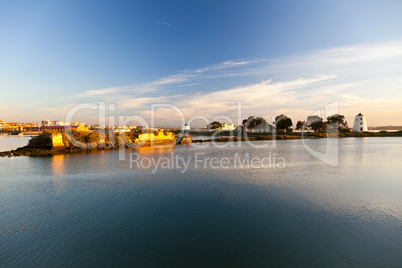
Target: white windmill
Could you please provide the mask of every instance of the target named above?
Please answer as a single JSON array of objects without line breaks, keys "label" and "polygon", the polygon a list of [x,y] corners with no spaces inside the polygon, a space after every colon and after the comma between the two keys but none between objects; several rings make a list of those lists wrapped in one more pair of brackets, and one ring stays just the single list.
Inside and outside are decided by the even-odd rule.
[{"label": "white windmill", "polygon": [[366,117],[360,113],[355,117],[355,119],[353,129],[353,131],[358,132],[368,131],[366,119]]}]

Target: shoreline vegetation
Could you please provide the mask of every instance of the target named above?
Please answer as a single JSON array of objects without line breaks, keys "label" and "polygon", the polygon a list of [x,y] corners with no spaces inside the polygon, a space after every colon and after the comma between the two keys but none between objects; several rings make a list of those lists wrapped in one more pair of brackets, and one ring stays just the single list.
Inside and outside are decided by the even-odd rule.
[{"label": "shoreline vegetation", "polygon": [[[45,132],[32,138],[26,146],[18,148],[14,150],[0,152],[0,157],[27,156],[49,156],[63,154],[83,153],[95,151],[112,150],[120,149],[122,145],[126,148],[136,148],[159,145],[169,145],[198,143],[211,142],[229,142],[252,141],[277,140],[292,140],[305,138],[308,139],[339,137],[337,138],[360,137],[402,137],[402,130],[393,132],[382,131],[378,132],[346,132],[342,131],[322,132],[293,132],[289,133],[285,132],[265,133],[244,133],[232,131],[205,132],[201,131],[185,131],[183,136],[179,136],[180,131],[169,132],[165,130],[163,134],[157,133],[149,133],[141,134],[133,132],[129,132],[122,135],[115,134],[107,135],[97,132],[86,132],[72,131],[71,134],[60,132]],[[191,135],[211,136],[211,139],[201,139],[191,138]],[[73,136],[75,142],[71,142]]]}]

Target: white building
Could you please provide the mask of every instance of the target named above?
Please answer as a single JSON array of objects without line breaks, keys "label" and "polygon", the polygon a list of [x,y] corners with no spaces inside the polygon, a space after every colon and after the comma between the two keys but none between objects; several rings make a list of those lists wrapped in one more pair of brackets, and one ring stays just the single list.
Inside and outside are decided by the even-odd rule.
[{"label": "white building", "polygon": [[51,121],[49,120],[43,120],[42,122],[42,126],[48,126],[52,125]]},{"label": "white building", "polygon": [[238,133],[239,134],[244,133],[242,132],[246,132],[248,131],[247,128],[246,128],[242,125],[240,125],[236,127],[234,131]]},{"label": "white building", "polygon": [[259,133],[273,133],[274,131],[274,127],[271,125],[265,122],[258,125],[253,128],[248,128],[247,130],[248,132]]},{"label": "white building", "polygon": [[190,126],[187,124],[186,123],[183,127],[182,131],[183,129],[183,131],[190,130]]},{"label": "white building", "polygon": [[50,123],[54,126],[64,126],[64,121],[60,121],[56,120],[57,121],[53,121]]},{"label": "white building", "polygon": [[43,120],[42,122],[42,126],[65,126],[65,122],[64,121],[60,121],[56,120],[56,121],[47,120]]},{"label": "white building", "polygon": [[355,119],[353,129],[353,131],[358,132],[368,131],[366,119],[366,117],[360,113],[355,117]]}]

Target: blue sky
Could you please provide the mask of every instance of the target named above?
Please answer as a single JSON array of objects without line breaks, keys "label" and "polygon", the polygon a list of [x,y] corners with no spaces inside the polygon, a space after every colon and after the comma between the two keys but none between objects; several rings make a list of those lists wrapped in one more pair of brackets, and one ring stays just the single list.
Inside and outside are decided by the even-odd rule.
[{"label": "blue sky", "polygon": [[[141,115],[148,120],[151,103],[170,103],[182,109],[187,119],[196,116],[204,116],[211,120],[217,116],[228,116],[235,122],[237,102],[242,101],[243,118],[253,114],[270,118],[281,113],[289,115],[294,121],[302,119],[330,102],[339,101],[339,112],[346,115],[348,121],[352,122],[353,116],[360,112],[366,114],[369,125],[402,125],[402,10],[402,1],[139,1],[0,1],[0,120],[38,122],[45,118],[63,120],[68,110],[78,103],[104,101],[115,104],[117,108],[111,115]],[[178,124],[171,112],[163,111],[157,116],[159,125],[174,126]],[[83,112],[77,115],[77,120],[96,124],[96,112]]]}]

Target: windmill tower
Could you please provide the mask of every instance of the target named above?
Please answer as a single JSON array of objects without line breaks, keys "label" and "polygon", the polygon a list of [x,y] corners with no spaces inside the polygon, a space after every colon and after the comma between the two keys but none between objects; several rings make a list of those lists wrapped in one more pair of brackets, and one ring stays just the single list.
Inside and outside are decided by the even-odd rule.
[{"label": "windmill tower", "polygon": [[358,132],[368,131],[366,119],[366,117],[360,113],[355,117],[355,119],[353,129],[353,131]]}]

